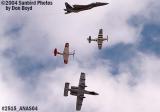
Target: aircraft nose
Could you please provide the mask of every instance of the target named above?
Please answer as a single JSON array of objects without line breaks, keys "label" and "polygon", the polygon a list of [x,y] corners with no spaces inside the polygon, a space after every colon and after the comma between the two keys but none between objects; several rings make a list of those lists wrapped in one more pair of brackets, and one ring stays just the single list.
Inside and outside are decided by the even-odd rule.
[{"label": "aircraft nose", "polygon": [[95,95],[99,95],[99,94],[95,92]]},{"label": "aircraft nose", "polygon": [[102,5],[106,5],[110,3],[102,3]]}]

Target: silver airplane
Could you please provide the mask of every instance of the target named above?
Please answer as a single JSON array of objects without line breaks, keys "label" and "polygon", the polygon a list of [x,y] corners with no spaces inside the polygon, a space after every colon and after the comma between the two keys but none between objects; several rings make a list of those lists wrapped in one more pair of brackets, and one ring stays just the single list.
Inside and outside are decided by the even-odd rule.
[{"label": "silver airplane", "polygon": [[57,56],[57,54],[62,55],[64,60],[64,64],[68,64],[68,60],[70,55],[73,55],[74,58],[75,52],[74,50],[71,54],[69,51],[69,43],[65,43],[65,47],[64,48],[63,53],[59,52],[56,47],[53,52],[54,56]]},{"label": "silver airplane", "polygon": [[107,40],[108,42],[108,36],[107,34],[107,38],[103,38],[103,29],[100,29],[99,31],[98,38],[93,39],[92,40],[90,35],[88,39],[87,37],[88,42],[91,43],[91,41],[96,41],[98,45],[98,48],[101,49],[102,49],[102,47],[103,41]]},{"label": "silver airplane", "polygon": [[99,95],[99,94],[93,91],[89,91],[85,90],[85,87],[87,87],[85,84],[85,73],[81,73],[81,74],[78,87],[74,86],[71,86],[71,89],[69,89],[69,83],[67,82],[65,83],[64,92],[64,96],[68,96],[68,91],[70,91],[70,94],[76,96],[77,96],[76,106],[76,110],[79,111],[81,110],[82,102],[83,102],[83,98],[85,98],[84,95],[84,94],[95,95]]},{"label": "silver airplane", "polygon": [[72,13],[72,12],[76,13],[82,11],[91,9],[95,7],[102,6],[109,4],[110,3],[105,3],[99,2],[93,3],[86,5],[72,5],[74,6],[69,5],[66,1],[65,3],[66,9],[63,10],[66,11],[65,14]]}]

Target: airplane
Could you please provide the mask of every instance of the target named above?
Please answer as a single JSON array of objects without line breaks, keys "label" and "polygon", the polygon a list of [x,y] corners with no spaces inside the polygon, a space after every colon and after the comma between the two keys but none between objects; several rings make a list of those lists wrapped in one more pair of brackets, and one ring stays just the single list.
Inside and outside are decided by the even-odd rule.
[{"label": "airplane", "polygon": [[88,39],[87,37],[88,42],[91,43],[91,41],[96,41],[98,44],[98,48],[101,49],[102,49],[102,47],[103,41],[107,40],[108,42],[108,36],[107,34],[107,38],[103,38],[103,29],[99,29],[99,31],[98,38],[93,39],[92,40],[90,35]]},{"label": "airplane", "polygon": [[63,53],[62,53],[56,50],[58,49],[56,47],[53,52],[54,56],[57,56],[57,54],[62,55],[64,60],[64,64],[67,64],[68,62],[69,55],[73,55],[74,58],[75,53],[75,49],[71,54],[69,51],[69,43],[65,43],[65,45]]},{"label": "airplane", "polygon": [[86,5],[72,5],[74,6],[69,5],[66,1],[65,3],[66,9],[63,10],[67,12],[64,13],[67,14],[74,12],[75,13],[82,11],[91,9],[95,7],[101,6],[109,4],[110,3],[107,3],[97,2]]},{"label": "airplane", "polygon": [[79,111],[81,110],[83,99],[85,98],[84,95],[84,94],[95,95],[99,95],[99,94],[93,91],[89,91],[85,90],[85,87],[87,87],[85,84],[85,73],[81,73],[79,81],[79,83],[78,87],[74,86],[71,86],[70,90],[69,88],[69,84],[71,84],[67,82],[65,83],[64,92],[64,96],[68,96],[68,91],[70,91],[70,94],[76,96],[77,96],[76,106],[76,110]]}]

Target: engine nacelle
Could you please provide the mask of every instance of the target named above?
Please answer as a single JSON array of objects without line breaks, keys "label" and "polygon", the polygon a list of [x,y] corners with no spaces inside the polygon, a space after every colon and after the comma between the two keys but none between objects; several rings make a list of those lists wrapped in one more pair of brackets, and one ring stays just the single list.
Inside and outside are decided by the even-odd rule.
[{"label": "engine nacelle", "polygon": [[79,96],[82,98],[87,98],[81,95]]},{"label": "engine nacelle", "polygon": [[75,86],[71,86],[71,89],[75,90],[73,89],[77,89],[79,88]]},{"label": "engine nacelle", "polygon": [[70,94],[73,95],[77,96],[78,92],[78,87],[74,86],[71,86]]},{"label": "engine nacelle", "polygon": [[70,94],[76,96],[77,96],[78,92],[74,91],[71,91]]},{"label": "engine nacelle", "polygon": [[87,87],[89,86],[83,85],[79,85],[82,87]]}]

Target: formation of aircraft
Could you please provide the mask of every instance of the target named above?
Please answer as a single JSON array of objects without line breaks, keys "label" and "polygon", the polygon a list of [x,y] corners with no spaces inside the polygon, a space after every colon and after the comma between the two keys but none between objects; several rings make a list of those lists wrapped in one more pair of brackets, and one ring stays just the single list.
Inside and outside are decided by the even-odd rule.
[{"label": "formation of aircraft", "polygon": [[84,88],[88,86],[85,85],[85,73],[81,73],[79,81],[79,83],[78,87],[74,86],[71,86],[71,88],[69,88],[69,83],[67,82],[65,83],[64,92],[64,96],[68,96],[68,93],[70,90],[70,94],[76,96],[77,97],[76,106],[76,110],[79,111],[81,110],[83,99],[85,98],[84,95],[84,94],[93,95],[99,95],[99,94],[93,91],[84,90],[86,89]]},{"label": "formation of aircraft", "polygon": [[54,56],[57,56],[57,54],[62,55],[64,60],[64,64],[67,64],[68,62],[69,55],[73,55],[74,58],[75,52],[74,50],[71,54],[69,51],[69,43],[65,43],[65,47],[64,48],[63,53],[60,52],[56,49],[58,48],[55,48],[53,54],[54,52]]},{"label": "formation of aircraft", "polygon": [[98,38],[92,39],[90,35],[88,39],[87,37],[88,42],[91,43],[91,41],[96,41],[98,45],[98,48],[101,49],[102,49],[102,47],[103,41],[107,40],[108,42],[108,36],[107,34],[107,38],[103,38],[103,29],[100,29],[99,31]]},{"label": "formation of aircraft", "polygon": [[82,11],[91,9],[95,7],[103,6],[108,4],[110,3],[105,3],[99,2],[93,3],[86,5],[72,5],[74,6],[69,5],[66,1],[65,3],[66,9],[63,10],[67,12],[64,13],[67,14],[74,12],[75,13]]},{"label": "formation of aircraft", "polygon": [[[69,84],[71,84],[67,82],[65,83],[64,92],[64,96],[68,96],[68,92],[70,92],[70,94],[77,97],[76,104],[76,110],[79,111],[80,111],[82,106],[83,100],[86,97],[84,96],[85,94],[92,95],[99,95],[99,94],[93,91],[89,91],[84,89],[87,87],[85,83],[85,73],[81,73],[79,81],[79,85],[77,87],[75,86],[71,86],[71,88],[69,88]],[[93,3],[86,5],[72,5],[74,6],[69,5],[67,2],[65,3],[66,9],[63,10],[67,12],[64,13],[67,14],[74,12],[75,13],[82,11],[91,9],[95,7],[103,6],[108,4],[110,3],[105,3],[99,2]],[[62,53],[57,50],[57,48],[55,48],[53,52],[54,56],[61,55],[62,55],[64,60],[64,64],[67,64],[68,62],[69,56],[72,55],[73,55],[74,58],[75,52],[74,50],[71,54],[69,51],[69,43],[65,43],[65,47],[64,48],[63,53]],[[101,49],[102,49],[102,47],[103,41],[107,40],[108,42],[108,36],[107,34],[107,38],[103,38],[103,29],[99,29],[99,31],[98,38],[92,39],[90,35],[88,39],[87,37],[88,42],[91,43],[91,41],[96,41],[98,45],[98,48]]]}]

